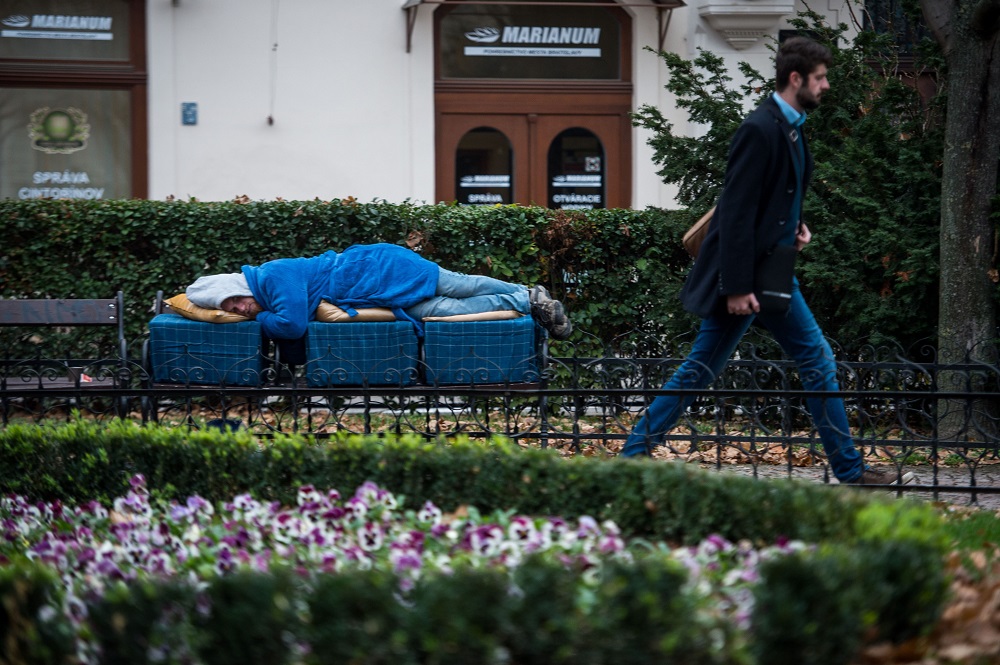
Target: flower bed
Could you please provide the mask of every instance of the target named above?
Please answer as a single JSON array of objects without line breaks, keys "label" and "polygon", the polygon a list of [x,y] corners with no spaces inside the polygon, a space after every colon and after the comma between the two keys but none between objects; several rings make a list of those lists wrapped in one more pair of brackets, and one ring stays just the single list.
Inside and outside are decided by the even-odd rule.
[{"label": "flower bed", "polygon": [[[576,573],[578,606],[594,603],[603,568],[612,563],[629,564],[639,559],[657,559],[664,565],[688,571],[683,593],[690,594],[701,614],[699,622],[736,642],[719,646],[720,653],[746,641],[738,635],[749,628],[760,562],[808,547],[800,542],[784,542],[758,549],[746,541],[735,544],[715,535],[696,546],[678,547],[623,537],[614,523],[582,517],[572,522],[558,517],[535,517],[505,513],[482,516],[471,506],[447,515],[429,501],[418,509],[406,509],[403,499],[369,482],[349,496],[308,486],[299,487],[296,506],[260,502],[245,493],[217,506],[195,495],[183,502],[152,501],[142,476],[133,477],[129,494],[115,500],[110,508],[95,502],[73,507],[56,502],[32,503],[17,495],[0,500],[4,539],[0,549],[2,564],[33,561],[57,571],[64,591],[59,605],[42,607],[42,618],[64,618],[72,627],[79,659],[95,663],[101,650],[88,623],[88,607],[115,587],[145,579],[179,579],[202,591],[213,579],[242,571],[270,573],[291,568],[302,583],[314,586],[318,576],[375,570],[392,573],[403,600],[419,580],[464,569],[497,569],[508,575],[526,562],[545,561]],[[299,644],[300,651],[308,652],[308,644]]]}]

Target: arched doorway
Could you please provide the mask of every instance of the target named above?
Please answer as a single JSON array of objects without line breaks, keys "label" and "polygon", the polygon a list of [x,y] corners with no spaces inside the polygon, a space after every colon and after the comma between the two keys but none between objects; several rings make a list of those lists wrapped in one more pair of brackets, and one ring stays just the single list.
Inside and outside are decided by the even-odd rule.
[{"label": "arched doorway", "polygon": [[512,176],[513,153],[510,141],[502,131],[491,127],[477,127],[467,132],[459,141],[455,153],[456,197],[457,203],[465,205],[490,204],[511,204],[514,200]]},{"label": "arched doorway", "polygon": [[[436,192],[438,200],[466,203],[491,203],[501,192],[469,200],[472,187],[461,187],[462,182],[479,186],[491,182],[487,176],[507,175],[509,202],[554,207],[629,207],[631,188],[631,18],[622,9],[602,3],[587,6],[577,0],[563,7],[559,2],[509,5],[483,4],[470,1],[438,7],[435,13],[435,48]],[[502,175],[479,158],[479,168],[469,158],[469,142],[502,135],[508,143],[509,169]],[[582,141],[588,145],[588,158],[575,162]],[[558,167],[550,159],[554,148],[560,154]],[[553,186],[554,176],[574,176]],[[575,173],[588,165],[597,171]],[[553,188],[565,191],[557,200]],[[493,134],[478,130],[489,127]]]},{"label": "arched doorway", "polygon": [[548,199],[547,207],[554,209],[593,209],[606,207],[606,190],[605,155],[602,142],[594,133],[584,128],[575,127],[560,132],[550,144],[547,163]]}]

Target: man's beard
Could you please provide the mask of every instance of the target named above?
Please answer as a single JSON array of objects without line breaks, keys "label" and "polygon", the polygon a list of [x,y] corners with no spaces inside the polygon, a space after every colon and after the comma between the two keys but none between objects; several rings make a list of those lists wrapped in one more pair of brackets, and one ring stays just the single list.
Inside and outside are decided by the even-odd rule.
[{"label": "man's beard", "polygon": [[820,102],[819,98],[811,93],[808,89],[803,87],[798,90],[796,94],[796,100],[803,109],[809,111],[814,110],[819,107]]}]

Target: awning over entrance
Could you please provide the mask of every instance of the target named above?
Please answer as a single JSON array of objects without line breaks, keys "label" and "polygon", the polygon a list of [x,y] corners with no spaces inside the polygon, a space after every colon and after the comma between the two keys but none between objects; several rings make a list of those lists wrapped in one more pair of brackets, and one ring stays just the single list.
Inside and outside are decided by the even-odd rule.
[{"label": "awning over entrance", "polygon": [[[473,0],[473,4],[488,5],[561,6],[585,6],[592,7],[596,6],[617,7],[648,7],[657,9],[658,31],[658,50],[662,50],[673,9],[687,5],[683,0],[655,0],[614,2],[610,0],[602,2],[590,2],[570,1],[562,2],[554,0],[523,0],[512,2],[506,2],[498,0]],[[411,51],[412,33],[416,18],[418,8],[422,5],[435,5],[464,4],[464,0],[405,0],[402,7],[407,13],[406,53]]]}]

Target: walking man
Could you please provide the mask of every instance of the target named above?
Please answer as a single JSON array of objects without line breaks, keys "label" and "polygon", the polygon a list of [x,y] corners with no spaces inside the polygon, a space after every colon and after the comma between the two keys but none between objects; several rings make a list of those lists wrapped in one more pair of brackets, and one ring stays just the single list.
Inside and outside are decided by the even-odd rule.
[{"label": "walking man", "polygon": [[[878,484],[912,483],[912,472],[898,479],[866,465],[851,436],[843,401],[834,394],[839,391],[833,354],[794,279],[787,313],[762,312],[755,290],[755,271],[763,258],[778,245],[794,246],[799,251],[811,241],[811,231],[801,219],[803,197],[810,180],[813,163],[802,129],[808,111],[814,110],[829,87],[827,71],[833,59],[829,49],[805,37],[793,37],[781,44],[776,59],[776,91],[744,119],[731,142],[723,190],[699,254],[680,294],[684,308],[703,319],[691,352],[663,389],[703,389],[719,376],[739,342],[755,319],[770,331],[785,352],[797,363],[804,390],[830,392],[830,397],[806,399],[833,473],[841,483]],[[648,455],[653,446],[660,445],[694,397],[678,395],[662,395],[655,398],[626,441],[621,456]]]}]

